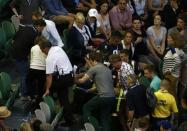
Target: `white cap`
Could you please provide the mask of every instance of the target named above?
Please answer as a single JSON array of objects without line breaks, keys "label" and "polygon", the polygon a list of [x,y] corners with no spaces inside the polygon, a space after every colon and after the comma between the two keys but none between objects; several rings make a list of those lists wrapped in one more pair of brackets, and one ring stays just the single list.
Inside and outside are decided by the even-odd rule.
[{"label": "white cap", "polygon": [[91,17],[96,17],[96,19],[98,15],[98,11],[97,10],[93,8],[94,9],[90,9],[88,12],[88,15]]}]

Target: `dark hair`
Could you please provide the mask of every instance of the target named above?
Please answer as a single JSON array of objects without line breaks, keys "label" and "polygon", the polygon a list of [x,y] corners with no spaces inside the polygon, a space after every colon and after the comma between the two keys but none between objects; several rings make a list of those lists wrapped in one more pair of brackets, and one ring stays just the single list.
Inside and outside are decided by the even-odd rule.
[{"label": "dark hair", "polygon": [[138,16],[136,16],[132,18],[132,22],[135,20],[139,20],[141,23],[141,18]]},{"label": "dark hair", "polygon": [[144,70],[148,70],[150,72],[155,72],[155,67],[153,65],[149,65],[145,67]]},{"label": "dark hair", "polygon": [[185,25],[187,22],[187,14],[186,13],[182,13],[178,15],[177,19],[182,19],[180,20],[184,21]]},{"label": "dark hair", "polygon": [[90,53],[89,54],[89,59],[93,60],[94,62],[94,60],[101,63],[103,62],[103,57],[101,53],[97,52],[92,52]]},{"label": "dark hair", "polygon": [[109,56],[109,63],[112,63],[110,64],[115,63],[122,61],[121,60],[121,59],[120,55],[116,54],[113,54]]},{"label": "dark hair", "polygon": [[127,49],[120,50],[120,53],[125,53],[123,54],[129,55],[129,50],[128,49]]},{"label": "dark hair", "polygon": [[122,36],[122,34],[118,31],[112,31],[111,36],[112,37],[116,37],[121,38]]},{"label": "dark hair", "polygon": [[40,130],[40,126],[42,123],[39,119],[35,119],[31,124],[31,125],[34,130],[35,131],[39,131]]},{"label": "dark hair", "polygon": [[44,26],[45,28],[46,24],[45,21],[42,19],[37,19],[39,20],[34,20],[33,22],[34,26]]},{"label": "dark hair", "polygon": [[149,118],[145,117],[138,119],[138,127],[141,128],[148,128],[149,126]]},{"label": "dark hair", "polygon": [[38,18],[42,18],[42,14],[38,11],[34,11],[33,13],[32,11],[32,16],[34,16]]},{"label": "dark hair", "polygon": [[38,36],[35,42],[38,42],[35,44],[38,44],[41,49],[50,48],[52,45],[45,37],[41,36],[39,38]]},{"label": "dark hair", "polygon": [[[102,4],[107,3],[108,5],[109,6],[109,4],[107,0],[100,0],[100,2],[99,2],[97,10],[100,12],[101,6]],[[109,11],[109,7],[108,8]]]}]

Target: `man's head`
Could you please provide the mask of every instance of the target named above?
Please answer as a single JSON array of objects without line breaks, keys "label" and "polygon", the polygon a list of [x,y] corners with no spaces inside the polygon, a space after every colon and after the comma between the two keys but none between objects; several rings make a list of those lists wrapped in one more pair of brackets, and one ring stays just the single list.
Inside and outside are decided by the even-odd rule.
[{"label": "man's head", "polygon": [[139,118],[138,121],[138,128],[142,130],[140,131],[146,131],[149,127],[149,120],[150,122],[149,118],[145,117],[141,117],[143,118]]},{"label": "man's head", "polygon": [[40,19],[32,21],[34,22],[34,26],[37,30],[38,32],[42,32],[43,30],[46,26],[46,24],[44,20],[43,19]]},{"label": "man's head", "polygon": [[161,89],[165,90],[170,91],[171,87],[171,81],[170,80],[165,78],[165,79],[162,80],[160,84],[160,89]]},{"label": "man's head", "polygon": [[127,1],[125,0],[118,0],[118,6],[121,11],[125,10],[126,9]]},{"label": "man's head", "polygon": [[185,14],[180,14],[177,19],[177,28],[180,30],[184,29],[185,26],[187,21],[187,15]]},{"label": "man's head", "polygon": [[141,19],[138,17],[134,17],[132,21],[132,28],[136,30],[140,30],[141,28]]},{"label": "man's head", "polygon": [[136,85],[137,79],[136,75],[134,74],[129,74],[126,79],[127,86],[128,88],[134,85]]},{"label": "man's head", "polygon": [[45,37],[41,36],[36,39],[36,44],[38,44],[42,52],[46,54],[47,56],[49,49],[50,49],[52,45],[51,44]]},{"label": "man's head", "polygon": [[113,31],[111,34],[111,36],[109,40],[109,44],[114,45],[116,45],[120,43],[121,41],[121,37],[122,37],[120,32],[118,31]]},{"label": "man's head", "polygon": [[91,64],[91,65],[95,66],[94,65],[98,63],[102,63],[103,61],[103,57],[101,53],[97,52],[93,52],[89,53],[89,54],[87,58]]},{"label": "man's head", "polygon": [[121,59],[120,55],[117,54],[113,54],[109,56],[109,62],[115,69],[119,70],[121,67],[122,62]]},{"label": "man's head", "polygon": [[150,65],[144,68],[144,74],[148,79],[152,79],[155,74],[154,67],[155,66]]},{"label": "man's head", "polygon": [[121,60],[128,63],[129,61],[129,51],[126,49],[122,50],[121,50],[119,55],[120,55]]}]

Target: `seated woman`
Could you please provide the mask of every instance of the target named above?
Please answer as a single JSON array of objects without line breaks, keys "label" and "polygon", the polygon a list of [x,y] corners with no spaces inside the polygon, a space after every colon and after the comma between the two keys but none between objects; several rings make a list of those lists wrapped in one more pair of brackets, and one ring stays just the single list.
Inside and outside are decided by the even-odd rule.
[{"label": "seated woman", "polygon": [[126,32],[125,33],[123,40],[121,42],[123,46],[123,49],[127,49],[129,52],[129,59],[132,60],[134,56],[135,50],[134,44],[132,40],[133,40],[132,37],[132,33],[128,31]]},{"label": "seated woman", "polygon": [[91,41],[91,34],[89,28],[84,24],[85,22],[85,18],[83,14],[79,12],[75,15],[75,20],[73,25],[71,29],[70,29],[68,41],[70,42],[68,44],[72,51],[70,55],[70,58],[73,65],[78,65],[76,66],[83,65],[85,62],[84,58],[87,53],[87,49],[91,46],[89,46],[89,42]]},{"label": "seated woman", "polygon": [[147,39],[148,43],[147,45],[149,49],[149,50],[153,55],[155,59],[155,60],[159,62],[163,56],[165,49],[165,44],[167,31],[165,27],[163,26],[161,26],[161,17],[160,15],[156,15],[154,18],[154,25],[148,28],[147,31]]},{"label": "seated woman", "polygon": [[107,38],[108,39],[110,37],[111,33],[111,28],[109,18],[108,12],[109,4],[106,0],[102,0],[104,1],[101,1],[98,8],[100,9],[98,9],[99,13],[98,16],[98,20],[101,25],[101,26],[103,33]]}]

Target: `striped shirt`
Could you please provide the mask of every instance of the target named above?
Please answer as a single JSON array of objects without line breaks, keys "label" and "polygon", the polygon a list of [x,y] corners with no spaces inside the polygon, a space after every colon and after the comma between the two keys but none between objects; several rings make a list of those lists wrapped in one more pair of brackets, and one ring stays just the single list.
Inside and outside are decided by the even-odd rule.
[{"label": "striped shirt", "polygon": [[170,50],[168,51],[164,57],[163,71],[163,75],[164,74],[168,72],[172,74],[171,75],[177,78],[180,77],[181,71],[181,65],[182,61],[184,61],[186,59],[185,54],[183,51],[177,48],[175,48],[175,53],[171,53],[173,52]]}]

